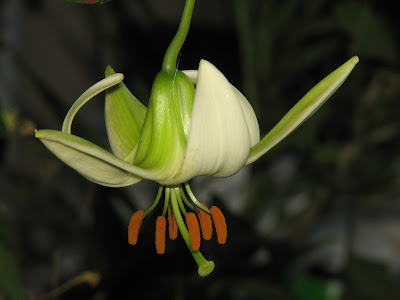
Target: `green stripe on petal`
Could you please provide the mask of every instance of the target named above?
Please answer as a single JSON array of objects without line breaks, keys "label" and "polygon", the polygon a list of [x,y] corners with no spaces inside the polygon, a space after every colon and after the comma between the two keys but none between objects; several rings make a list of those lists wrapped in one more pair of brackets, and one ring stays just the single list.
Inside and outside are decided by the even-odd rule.
[{"label": "green stripe on petal", "polygon": [[47,148],[61,160],[90,180],[103,185],[108,186],[120,187],[129,185],[138,182],[143,178],[158,181],[166,177],[157,170],[146,169],[135,166],[116,157],[116,156],[91,142],[77,136],[59,131],[51,130],[38,130],[35,135],[40,139]]},{"label": "green stripe on petal", "polygon": [[[108,137],[113,153],[120,158],[124,158],[133,150],[139,139],[146,114],[147,109],[128,89],[123,82],[122,82],[117,85],[107,90],[106,89],[105,106],[105,118]],[[107,67],[105,73],[107,78],[115,73],[111,67]]]},{"label": "green stripe on petal", "polygon": [[[164,179],[171,177],[177,173],[182,163],[184,156],[186,144],[186,139],[184,127],[182,119],[188,119],[184,122],[190,121],[190,116],[186,116],[192,104],[182,104],[182,102],[189,101],[193,102],[194,92],[194,88],[189,79],[181,72],[171,75],[163,71],[158,73],[154,81],[146,117],[135,158],[134,164],[143,168],[158,170],[164,177]],[[179,84],[183,79],[190,85],[192,85],[192,91],[187,88],[187,84]]]},{"label": "green stripe on petal", "polygon": [[193,107],[191,122],[191,126],[185,158],[181,169],[174,179],[178,181],[186,181],[198,175],[211,175],[219,177],[225,177],[235,174],[244,164],[249,154],[251,145],[249,130],[244,112],[236,91],[220,71],[207,61],[201,60],[199,68],[195,97]]},{"label": "green stripe on petal", "polygon": [[250,154],[246,164],[252,163],[268,151],[293,131],[321,107],[324,103],[342,84],[359,61],[358,57],[353,57],[326,77],[315,86],[296,104],[292,108],[278,123],[261,141],[251,148]]},{"label": "green stripe on petal", "polygon": [[175,101],[176,108],[177,108],[180,114],[180,118],[182,126],[183,131],[185,136],[184,141],[185,139],[185,145],[186,147],[186,142],[189,135],[190,129],[191,116],[193,105],[194,100],[195,90],[194,86],[190,79],[187,75],[180,71],[176,72],[173,87],[173,93]]}]

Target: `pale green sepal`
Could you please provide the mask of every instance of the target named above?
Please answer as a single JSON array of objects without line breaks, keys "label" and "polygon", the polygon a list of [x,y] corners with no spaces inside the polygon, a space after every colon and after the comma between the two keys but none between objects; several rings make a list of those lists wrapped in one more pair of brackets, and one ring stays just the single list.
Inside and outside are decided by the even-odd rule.
[{"label": "pale green sepal", "polygon": [[226,177],[234,174],[243,166],[249,154],[250,148],[250,136],[245,115],[235,90],[222,73],[217,68],[207,61],[201,60],[199,68],[196,90],[192,113],[191,126],[184,162],[179,172],[172,179],[178,181],[184,182],[198,175],[211,175],[219,177]]},{"label": "pale green sepal", "polygon": [[73,120],[76,114],[82,106],[94,97],[103,91],[117,84],[123,80],[123,74],[117,73],[102,80],[98,82],[85,91],[75,102],[70,109],[67,114],[64,120],[62,127],[62,131],[67,133],[71,133],[71,128]]},{"label": "pale green sepal", "polygon": [[[113,153],[121,159],[126,157],[133,149],[138,142],[146,114],[147,109],[128,89],[122,81],[119,84],[106,90],[105,103],[105,120],[108,137]],[[109,65],[105,72],[106,78],[116,73],[114,71]],[[127,157],[125,160],[128,161]]]},{"label": "pale green sepal", "polygon": [[[169,178],[177,173],[182,163],[184,157],[186,141],[180,111],[181,102],[174,93],[174,86],[179,78],[162,71],[155,77],[150,98],[146,117],[135,158],[134,164],[142,168],[147,169],[158,170],[161,178],[161,174],[164,179]],[[163,181],[158,182],[163,183]]]},{"label": "pale green sepal", "polygon": [[360,60],[355,56],[350,59],[345,63],[326,77],[315,86],[298,102],[290,110],[260,142],[251,148],[250,155],[246,162],[246,165],[252,163],[268,151],[288,135],[317,110],[342,84],[358,62]]},{"label": "pale green sepal", "polygon": [[108,186],[124,186],[138,182],[141,178],[158,181],[165,177],[157,170],[146,169],[135,166],[116,157],[116,156],[91,142],[77,136],[59,131],[51,130],[37,130],[36,137],[40,139],[49,150],[65,163],[80,173],[85,177],[100,184]]}]

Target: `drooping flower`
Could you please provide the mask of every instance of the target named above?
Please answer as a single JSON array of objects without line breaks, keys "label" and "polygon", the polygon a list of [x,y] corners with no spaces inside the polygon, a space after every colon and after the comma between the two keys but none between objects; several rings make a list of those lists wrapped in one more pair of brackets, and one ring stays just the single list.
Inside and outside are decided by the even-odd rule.
[{"label": "drooping flower", "polygon": [[[180,71],[176,69],[176,57],[188,32],[194,1],[187,0],[180,27],[165,56],[162,70],[155,78],[147,108],[131,94],[122,81],[124,75],[115,73],[109,66],[106,70],[106,78],[91,87],[79,97],[66,115],[61,131],[51,130],[37,130],[36,135],[50,151],[89,180],[105,186],[120,187],[131,185],[143,179],[157,181],[160,186],[154,202],[146,211],[140,210],[133,214],[128,227],[128,242],[133,245],[137,243],[140,226],[144,217],[154,209],[164,194],[164,204],[162,212],[156,222],[155,244],[157,253],[165,253],[165,242],[168,222],[168,236],[175,240],[179,231],[199,267],[199,275],[205,276],[212,272],[215,263],[206,260],[200,252],[201,235],[205,241],[211,239],[214,227],[218,242],[223,245],[227,238],[227,226],[221,210],[215,206],[209,208],[197,200],[190,188],[188,180],[201,175],[227,177],[235,174],[245,165],[255,161],[278,143],[310,116],[328,99],[345,80],[358,61],[357,57],[352,58],[321,81],[298,102],[261,141],[256,115],[249,102],[225,77],[218,69],[209,62],[201,59],[198,70]],[[89,100],[104,90],[106,91],[105,110],[106,127],[112,153],[86,140],[71,133],[72,122],[79,109]]]}]

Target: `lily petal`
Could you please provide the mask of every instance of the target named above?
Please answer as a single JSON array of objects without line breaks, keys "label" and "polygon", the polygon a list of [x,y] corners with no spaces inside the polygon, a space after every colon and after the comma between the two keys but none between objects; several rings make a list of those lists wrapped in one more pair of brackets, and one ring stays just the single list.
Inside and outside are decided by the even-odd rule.
[{"label": "lily petal", "polygon": [[190,80],[191,80],[193,84],[197,84],[198,72],[198,70],[183,70],[182,72],[187,75]]},{"label": "lily petal", "polygon": [[117,84],[123,80],[123,74],[117,73],[103,79],[95,84],[89,88],[77,99],[68,112],[64,120],[62,127],[62,131],[67,133],[71,133],[71,128],[74,117],[81,107],[94,97],[103,91]]},{"label": "lily petal", "polygon": [[[182,120],[185,113],[190,113],[189,110],[192,104],[186,105],[183,103],[185,99],[193,102],[194,94],[194,87],[188,78],[182,73],[176,75],[161,71],[156,77],[154,81],[152,91],[150,97],[148,109],[145,121],[134,160],[134,164],[139,167],[147,169],[158,170],[159,175],[162,180],[170,178],[176,174],[181,166],[184,158],[187,140],[185,135],[184,124]],[[182,80],[187,80],[189,85],[178,83]],[[158,182],[163,184],[163,180]],[[193,99],[187,99],[188,97]]]},{"label": "lily petal", "polygon": [[237,99],[238,99],[244,114],[249,132],[250,138],[250,143],[252,147],[260,141],[260,135],[259,124],[255,113],[252,107],[248,101],[242,93],[232,85],[232,87],[234,90],[236,94]]},{"label": "lily petal", "polygon": [[358,62],[360,60],[355,56],[350,59],[345,63],[326,77],[315,86],[302,98],[292,108],[275,126],[261,141],[251,148],[250,154],[246,162],[246,165],[252,163],[268,151],[293,131],[321,107],[324,103],[342,84]]},{"label": "lily petal", "polygon": [[77,136],[59,131],[53,130],[37,130],[35,136],[41,140],[45,146],[61,160],[90,180],[105,186],[122,187],[138,182],[143,178],[158,181],[164,177],[157,170],[146,169],[135,166],[116,157],[116,156],[91,142]]},{"label": "lily petal", "polygon": [[[120,84],[106,90],[105,103],[105,118],[108,137],[113,153],[121,159],[126,157],[132,150],[138,142],[146,114],[147,110],[145,106],[130,92],[123,82],[118,83]],[[107,67],[105,71],[107,78],[115,73],[111,67]]]},{"label": "lily petal", "polygon": [[174,177],[175,180],[186,181],[198,175],[212,175],[218,177],[226,177],[234,174],[243,166],[248,156],[251,145],[249,130],[244,112],[236,91],[220,71],[209,62],[202,60],[199,67],[196,90],[193,107],[190,132],[184,160],[181,169]]},{"label": "lily petal", "polygon": [[191,115],[192,111],[195,92],[195,88],[193,84],[188,76],[182,72],[177,70],[175,76],[174,84],[173,85],[173,89],[174,99],[178,99],[178,103],[175,104],[179,109],[181,122],[182,124],[183,130],[185,137],[185,147],[186,145],[187,139],[189,135],[190,129]]},{"label": "lily petal", "polygon": [[[255,113],[252,107],[248,101],[242,93],[232,85],[231,85],[235,92],[244,113],[249,131],[250,135],[251,146],[253,146],[260,141],[260,137],[259,124]],[[198,72],[197,70],[186,70],[183,71],[194,84],[197,84]]]}]

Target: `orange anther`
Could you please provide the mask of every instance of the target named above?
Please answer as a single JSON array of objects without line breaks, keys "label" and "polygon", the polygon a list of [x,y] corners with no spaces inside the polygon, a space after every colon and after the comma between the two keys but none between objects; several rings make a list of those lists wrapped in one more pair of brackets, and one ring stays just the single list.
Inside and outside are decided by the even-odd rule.
[{"label": "orange anther", "polygon": [[177,222],[176,221],[175,216],[169,204],[168,209],[168,215],[169,233],[169,238],[173,240],[177,238],[178,232]]},{"label": "orange anther", "polygon": [[156,252],[159,254],[164,254],[165,252],[165,245],[166,225],[166,218],[163,216],[158,216],[156,222],[155,240]]},{"label": "orange anther", "polygon": [[142,210],[138,210],[133,214],[129,223],[128,230],[128,243],[132,245],[136,245],[139,232],[139,231],[142,221],[144,217],[144,211]]},{"label": "orange anther", "polygon": [[[210,240],[212,236],[212,230],[213,232],[212,226],[212,222],[211,215],[200,208],[199,209],[198,216],[203,237],[206,240]],[[202,204],[205,206],[203,202]]]},{"label": "orange anther", "polygon": [[190,242],[191,246],[194,251],[198,251],[200,247],[200,229],[198,221],[196,216],[193,212],[189,212],[185,216],[189,234]]},{"label": "orange anther", "polygon": [[218,207],[214,206],[210,208],[210,211],[214,222],[214,226],[216,231],[218,243],[223,244],[225,244],[227,237],[227,227],[226,223],[225,218],[221,211]]}]

